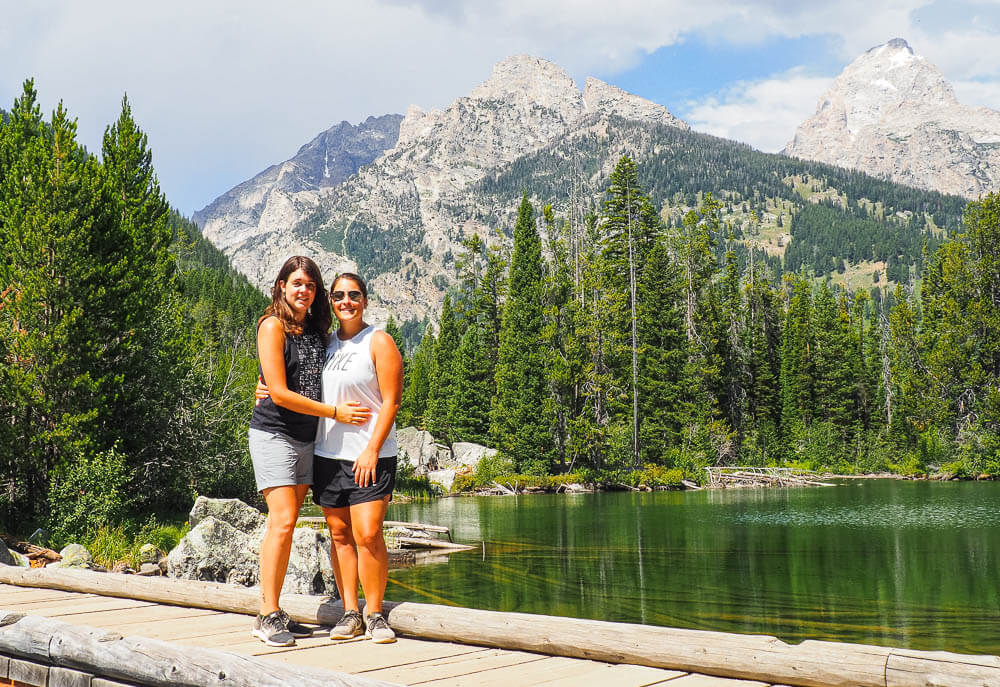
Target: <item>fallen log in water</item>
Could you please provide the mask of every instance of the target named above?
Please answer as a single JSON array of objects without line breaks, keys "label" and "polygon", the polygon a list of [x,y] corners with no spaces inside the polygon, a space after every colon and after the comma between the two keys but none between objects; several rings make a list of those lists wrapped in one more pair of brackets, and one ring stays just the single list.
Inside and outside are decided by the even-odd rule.
[{"label": "fallen log in water", "polygon": [[[925,687],[932,685],[963,687],[1000,685],[1000,658],[810,640],[794,646],[766,635],[747,635],[515,613],[508,613],[423,604],[386,602],[385,606],[391,625],[402,635],[619,663],[635,664],[806,687]],[[35,569],[0,566],[0,583],[62,589],[249,614],[257,613],[259,591],[216,583],[160,578],[149,578],[84,571]],[[288,594],[282,596],[282,606],[297,621],[331,625],[341,618],[343,606],[324,597]],[[0,639],[0,653],[6,652]]]}]

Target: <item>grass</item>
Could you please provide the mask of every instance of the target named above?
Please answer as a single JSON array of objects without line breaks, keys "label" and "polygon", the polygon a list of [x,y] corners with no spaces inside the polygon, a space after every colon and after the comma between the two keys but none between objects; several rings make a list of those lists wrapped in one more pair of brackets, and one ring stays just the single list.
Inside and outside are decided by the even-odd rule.
[{"label": "grass", "polygon": [[113,526],[102,526],[79,538],[77,542],[84,546],[92,555],[96,564],[111,568],[123,561],[133,568],[139,568],[139,549],[147,543],[152,544],[165,553],[170,551],[190,529],[188,522],[160,523],[152,519],[139,526],[129,523]]}]

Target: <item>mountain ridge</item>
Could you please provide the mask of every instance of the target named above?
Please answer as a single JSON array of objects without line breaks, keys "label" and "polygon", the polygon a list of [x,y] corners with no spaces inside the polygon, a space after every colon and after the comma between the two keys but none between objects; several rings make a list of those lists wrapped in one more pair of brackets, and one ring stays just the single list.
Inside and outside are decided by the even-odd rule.
[{"label": "mountain ridge", "polygon": [[844,69],[818,101],[816,112],[802,123],[782,152],[786,155],[825,162],[862,171],[926,189],[958,194],[973,199],[987,192],[1000,190],[1000,112],[961,104],[940,70],[914,51],[904,39],[896,38],[884,44],[871,48]]}]

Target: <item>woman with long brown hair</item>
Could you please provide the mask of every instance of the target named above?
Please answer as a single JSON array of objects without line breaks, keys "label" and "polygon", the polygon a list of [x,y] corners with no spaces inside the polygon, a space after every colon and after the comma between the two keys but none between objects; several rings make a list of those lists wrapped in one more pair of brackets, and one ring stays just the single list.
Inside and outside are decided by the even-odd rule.
[{"label": "woman with long brown hair", "polygon": [[249,445],[258,490],[262,493],[268,509],[267,529],[260,547],[259,563],[260,567],[261,606],[252,631],[252,635],[273,646],[287,646],[295,644],[295,638],[312,635],[311,628],[292,621],[279,605],[279,598],[289,560],[292,538],[300,507],[313,480],[312,472],[315,436],[320,417],[342,422],[366,422],[371,411],[357,402],[321,403],[321,377],[332,318],[319,268],[310,258],[294,255],[284,263],[274,283],[271,304],[257,323],[257,341],[260,375],[271,393],[256,404],[250,423]]}]

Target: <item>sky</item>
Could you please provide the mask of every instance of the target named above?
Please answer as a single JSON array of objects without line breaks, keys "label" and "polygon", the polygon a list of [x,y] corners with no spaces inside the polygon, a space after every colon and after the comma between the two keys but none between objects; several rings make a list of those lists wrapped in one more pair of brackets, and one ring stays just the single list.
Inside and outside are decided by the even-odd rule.
[{"label": "sky", "polygon": [[118,0],[0,0],[0,108],[9,109],[27,77],[34,78],[43,110],[49,114],[60,100],[77,121],[79,141],[97,153],[105,127],[117,118],[126,93],[138,124],[147,132],[161,186],[173,206],[187,216],[270,165],[286,160],[318,133],[343,120],[357,123],[374,114],[405,113],[410,104],[442,109],[490,77],[493,64],[512,54],[533,54],[561,65],[581,86],[590,75],[661,104],[700,131],[739,140],[767,152],[779,152],[843,68],[868,49],[900,36],[945,74],[961,102],[1000,110],[1000,0],[841,0],[835,3],[810,3],[799,0],[615,0],[291,0],[281,3],[252,0],[174,0],[160,4]]}]

